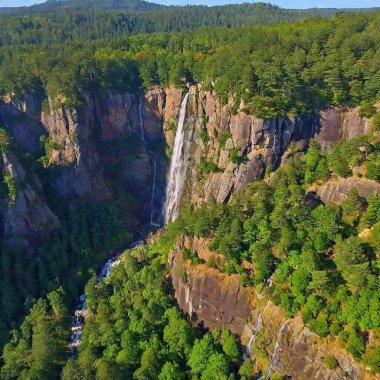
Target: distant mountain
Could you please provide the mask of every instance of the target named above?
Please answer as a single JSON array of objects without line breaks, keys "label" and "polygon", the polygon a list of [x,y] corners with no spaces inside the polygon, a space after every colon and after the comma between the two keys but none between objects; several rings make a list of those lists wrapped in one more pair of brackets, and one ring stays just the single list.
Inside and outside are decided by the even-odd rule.
[{"label": "distant mountain", "polygon": [[61,10],[113,10],[135,12],[143,12],[170,8],[178,11],[184,8],[190,8],[195,10],[214,9],[220,10],[231,8],[239,10],[250,11],[254,8],[262,6],[270,7],[278,13],[279,9],[283,13],[289,15],[299,14],[299,16],[310,15],[327,17],[339,12],[364,12],[373,10],[376,8],[352,8],[348,9],[328,8],[292,9],[283,9],[277,6],[258,2],[256,3],[228,4],[226,5],[209,7],[205,5],[165,6],[165,5],[153,3],[142,0],[47,0],[46,2],[30,6],[20,7],[0,7],[0,14],[13,15],[29,15],[55,12]]},{"label": "distant mountain", "polygon": [[374,9],[341,10],[332,8],[314,8],[305,10],[299,9],[286,9],[266,3],[253,3],[233,4],[209,7],[204,5],[166,6],[152,3],[141,0],[68,0],[64,1],[50,0],[45,3],[29,7],[17,8],[0,8],[0,46],[7,45],[50,45],[58,43],[81,40],[96,40],[104,38],[116,38],[140,33],[169,32],[187,32],[196,30],[200,28],[236,28],[264,24],[289,23],[314,17],[331,17],[338,13],[370,11]]},{"label": "distant mountain", "polygon": [[140,12],[164,8],[165,6],[163,5],[152,3],[141,0],[49,0],[44,3],[34,5],[27,7],[8,7],[0,8],[0,14],[17,15],[30,15],[38,13],[54,12],[60,10],[78,10],[85,9],[108,10],[124,10],[134,12]]}]

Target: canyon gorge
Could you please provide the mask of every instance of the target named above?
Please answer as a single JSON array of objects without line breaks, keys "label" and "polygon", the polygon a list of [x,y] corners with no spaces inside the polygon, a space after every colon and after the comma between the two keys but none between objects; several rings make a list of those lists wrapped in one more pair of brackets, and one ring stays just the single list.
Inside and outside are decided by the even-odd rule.
[{"label": "canyon gorge", "polygon": [[[189,84],[183,88],[152,86],[143,93],[114,93],[110,91],[94,94],[83,94],[84,104],[77,108],[55,108],[50,98],[41,99],[35,93],[9,97],[0,107],[0,121],[12,139],[12,149],[2,148],[2,170],[12,184],[14,193],[2,193],[0,203],[3,245],[33,259],[38,245],[62,226],[56,204],[64,204],[74,199],[87,203],[110,201],[116,202],[131,213],[133,230],[138,231],[141,226],[151,225],[155,228],[175,219],[183,203],[199,206],[213,198],[218,202],[228,203],[235,195],[254,181],[265,178],[270,181],[275,170],[288,162],[295,154],[306,151],[312,138],[327,152],[332,144],[370,133],[370,120],[359,116],[359,107],[343,109],[329,107],[320,111],[311,110],[300,117],[281,116],[270,119],[261,119],[247,113],[243,102],[237,105],[232,97],[223,105],[213,89],[205,91],[200,85]],[[270,360],[268,378],[273,370],[296,379],[380,379],[378,375],[356,362],[351,355],[339,347],[337,338],[322,339],[308,329],[298,315],[289,320],[281,308],[266,298],[265,290],[241,286],[237,274],[229,275],[207,265],[216,254],[209,250],[207,239],[182,237],[169,257],[170,274],[179,308],[195,323],[209,329],[228,327],[247,346],[246,355],[255,355],[250,346],[258,339],[265,339]],[[352,188],[356,188],[361,196],[367,198],[380,190],[379,182],[353,175],[347,178],[335,178],[310,188],[309,195],[313,202],[341,204]],[[194,250],[203,263],[194,266],[180,254],[184,248]],[[32,172],[27,158],[42,155],[43,168]],[[324,359],[332,355],[340,365],[333,369],[326,367]]]}]

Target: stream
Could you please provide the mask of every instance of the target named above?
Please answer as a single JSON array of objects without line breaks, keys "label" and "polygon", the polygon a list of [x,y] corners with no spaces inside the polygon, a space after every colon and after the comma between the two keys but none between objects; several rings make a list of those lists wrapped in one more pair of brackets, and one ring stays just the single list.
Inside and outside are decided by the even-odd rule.
[{"label": "stream", "polygon": [[[187,93],[182,100],[177,129],[173,150],[166,192],[166,201],[161,199],[159,207],[155,207],[155,198],[157,174],[157,163],[158,157],[157,153],[149,149],[145,131],[142,104],[142,100],[138,103],[139,111],[140,137],[149,156],[152,174],[152,181],[150,191],[150,207],[149,224],[141,227],[140,231],[136,235],[133,243],[123,248],[111,250],[107,256],[107,260],[98,268],[98,283],[109,276],[112,268],[120,263],[120,257],[125,250],[137,247],[145,241],[150,234],[162,226],[160,222],[164,217],[166,222],[172,221],[177,217],[178,213],[179,202],[182,194],[185,178],[188,158],[191,142],[186,139],[184,123],[185,124],[186,109],[189,94]],[[82,330],[86,314],[86,294],[81,294],[72,319],[70,338],[68,346],[70,358],[74,360],[77,355],[77,350],[82,341]]]}]

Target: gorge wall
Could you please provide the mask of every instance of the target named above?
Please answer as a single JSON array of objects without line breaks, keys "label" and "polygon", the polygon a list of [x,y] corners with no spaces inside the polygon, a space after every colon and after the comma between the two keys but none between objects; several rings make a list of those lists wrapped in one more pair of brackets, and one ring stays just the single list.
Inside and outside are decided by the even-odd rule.
[{"label": "gorge wall", "polygon": [[[0,123],[12,139],[11,148],[2,146],[2,171],[5,179],[9,180],[14,188],[13,200],[5,187],[1,197],[0,208],[5,246],[16,248],[18,241],[18,248],[25,248],[31,253],[48,232],[60,227],[59,219],[54,213],[55,204],[77,199],[83,202],[98,202],[113,199],[134,214],[136,223],[146,223],[150,218],[151,208],[155,209],[153,219],[159,222],[165,190],[165,176],[167,161],[164,152],[165,143],[162,131],[161,114],[165,97],[161,98],[161,93],[154,90],[147,92],[144,96],[127,93],[121,94],[106,92],[101,94],[83,95],[83,104],[76,109],[54,108],[50,99],[45,99],[45,106],[36,95],[24,95],[20,100],[15,96],[8,99],[0,108]],[[44,166],[37,171],[30,169],[38,158]],[[155,181],[153,194],[153,176]]]},{"label": "gorge wall", "polygon": [[[166,184],[166,174],[180,109],[185,90],[172,87],[166,89],[156,86],[139,95],[128,93],[118,94],[108,91],[98,94],[83,94],[82,105],[74,109],[54,108],[50,99],[43,101],[33,94],[26,94],[19,98],[15,96],[9,97],[0,107],[0,122],[13,138],[18,154],[3,151],[2,172],[18,184],[14,202],[9,202],[7,195],[3,195],[0,204],[5,240],[11,242],[16,235],[30,245],[37,244],[40,235],[59,226],[59,221],[52,210],[53,206],[46,199],[69,200],[75,198],[97,202],[107,199],[119,199],[124,206],[132,210],[141,222],[147,221],[152,207],[155,221],[160,219]],[[304,150],[311,138],[315,138],[324,148],[341,139],[349,139],[369,131],[370,125],[369,121],[358,116],[358,107],[342,112],[335,108],[329,108],[320,112],[311,111],[305,115],[295,118],[287,116],[264,120],[245,113],[243,102],[237,108],[232,97],[223,105],[214,91],[204,91],[201,86],[189,86],[189,98],[184,127],[193,130],[193,142],[183,198],[197,205],[213,196],[217,201],[227,202],[233,193],[282,164],[295,152]],[[40,139],[44,136],[45,156],[41,158],[45,169],[31,175],[21,173],[31,163],[21,157],[37,158],[43,154]],[[156,184],[152,202],[152,175],[155,174]],[[134,199],[122,200],[124,193],[132,194]]]},{"label": "gorge wall", "polygon": [[[237,109],[232,98],[224,106],[213,91],[203,91],[201,87],[192,86],[190,90],[190,97],[188,113],[188,120],[194,124],[195,119],[195,130],[191,162],[186,191],[186,195],[193,203],[197,204],[214,196],[217,201],[222,202],[228,201],[234,191],[241,189],[254,180],[263,178],[264,174],[276,169],[296,152],[305,150],[312,137],[325,149],[338,141],[350,139],[369,132],[370,128],[370,121],[358,116],[359,107],[342,111],[332,106],[319,112],[312,111],[299,117],[284,116],[266,120],[257,118],[244,112],[244,106],[242,102]],[[202,170],[202,163],[213,163],[213,169]],[[172,141],[169,135],[166,141]]]},{"label": "gorge wall", "polygon": [[[338,338],[327,338],[322,340],[318,335],[310,331],[304,324],[300,316],[290,319],[286,317],[282,308],[275,305],[265,297],[265,288],[260,292],[253,288],[242,286],[239,281],[239,275],[228,275],[223,273],[207,264],[212,254],[207,249],[208,242],[201,239],[182,238],[169,257],[169,261],[175,293],[179,306],[183,312],[189,316],[194,323],[209,329],[220,327],[229,328],[233,333],[237,334],[245,345],[252,344],[250,352],[255,361],[255,369],[258,373],[263,370],[264,378],[268,367],[272,364],[272,371],[289,376],[293,379],[328,379],[332,380],[353,379],[380,379],[379,375],[356,363],[352,356],[339,346]],[[193,249],[206,264],[194,265],[181,254],[184,248]],[[327,367],[325,359],[329,357],[334,357],[339,365],[333,369]],[[254,344],[252,338],[254,334]]]},{"label": "gorge wall", "polygon": [[[181,104],[185,89],[153,87],[142,94],[115,94],[110,91],[99,94],[83,95],[83,104],[76,109],[54,108],[50,99],[44,104],[33,95],[25,95],[20,99],[14,96],[0,106],[0,122],[14,141],[15,148],[9,149],[2,146],[1,166],[4,179],[13,185],[13,199],[9,192],[2,191],[0,201],[3,243],[9,248],[19,249],[22,245],[30,255],[36,246],[49,235],[50,231],[60,228],[60,221],[55,212],[56,202],[66,203],[73,199],[95,202],[111,199],[133,212],[136,225],[149,222],[151,209],[154,208],[154,220],[159,221],[166,187],[166,174]],[[358,116],[358,108],[343,111],[330,107],[320,112],[312,111],[300,117],[287,116],[264,120],[245,113],[243,103],[237,109],[232,98],[223,105],[213,91],[205,91],[199,86],[189,86],[189,98],[184,127],[193,130],[193,139],[184,192],[182,199],[198,205],[214,196],[218,202],[227,202],[235,192],[280,166],[296,152],[305,150],[311,138],[315,138],[325,150],[334,142],[355,137],[368,132],[370,128],[369,121]],[[170,257],[172,279],[179,306],[195,320],[208,328],[227,326],[247,344],[261,312],[263,323],[258,336],[262,341],[269,356],[273,353],[279,330],[286,319],[281,308],[274,305],[254,289],[241,287],[237,276],[229,276],[205,265],[192,266],[182,258],[181,251],[189,242],[182,241]],[[323,341],[307,329],[300,318],[296,317],[288,322],[279,338],[278,360],[273,364],[276,370],[297,379],[372,379],[377,377],[355,363],[351,356],[341,349],[336,341]],[[358,187],[364,195],[373,184],[356,177],[343,182],[326,184],[326,188],[314,189],[323,201],[339,203],[352,186]],[[207,261],[207,243],[193,242],[196,251]],[[326,356],[335,356],[340,366],[333,370],[327,368],[324,361]],[[30,160],[40,157],[44,167],[36,171],[30,170]],[[261,368],[269,365],[262,357],[256,364]],[[157,179],[152,201],[154,169]],[[46,150],[41,150],[41,136]]]}]

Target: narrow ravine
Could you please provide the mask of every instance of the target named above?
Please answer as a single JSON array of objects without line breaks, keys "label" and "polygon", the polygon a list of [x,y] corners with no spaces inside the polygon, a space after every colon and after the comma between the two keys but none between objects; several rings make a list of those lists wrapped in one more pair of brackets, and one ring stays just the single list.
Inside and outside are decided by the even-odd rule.
[{"label": "narrow ravine", "polygon": [[155,205],[156,186],[157,178],[157,153],[151,150],[148,145],[146,135],[144,122],[143,111],[143,102],[141,98],[138,105],[139,109],[140,136],[143,143],[145,149],[148,154],[149,158],[150,166],[152,174],[151,178],[150,195],[150,199],[149,222],[151,226],[159,227],[162,218],[160,210],[162,203],[157,207]]},{"label": "narrow ravine", "polygon": [[[152,179],[150,193],[150,206],[149,225],[142,227],[139,238],[129,245],[126,249],[134,248],[140,245],[154,229],[161,227],[162,214],[164,214],[166,223],[175,220],[178,215],[178,208],[184,184],[188,158],[191,142],[185,132],[184,128],[187,103],[189,94],[187,93],[182,101],[170,168],[169,178],[166,193],[166,202],[164,199],[157,208],[155,205],[155,195],[157,176],[157,162],[158,158],[157,153],[149,149],[144,126],[144,120],[141,99],[138,106],[139,111],[140,137],[149,156],[152,173]],[[70,358],[75,359],[77,352],[82,340],[82,330],[85,319],[86,311],[86,295],[82,294],[80,298],[72,320],[70,340],[69,344]],[[112,267],[120,263],[120,257],[125,250],[124,248],[115,252],[113,250],[107,261],[99,268],[97,281],[100,282],[104,279],[108,278]],[[164,210],[161,209],[164,204]]]}]

